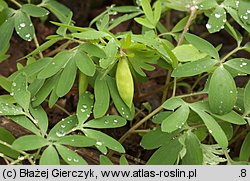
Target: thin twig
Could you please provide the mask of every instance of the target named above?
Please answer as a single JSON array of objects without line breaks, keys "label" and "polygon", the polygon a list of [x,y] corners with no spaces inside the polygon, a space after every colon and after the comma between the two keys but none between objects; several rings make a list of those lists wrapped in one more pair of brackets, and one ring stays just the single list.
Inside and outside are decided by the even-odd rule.
[{"label": "thin twig", "polygon": [[14,4],[20,8],[23,6],[18,2],[14,0],[8,0],[10,1]]},{"label": "thin twig", "polygon": [[171,79],[171,75],[172,71],[170,70],[168,70],[168,72],[165,83],[165,88],[163,92],[162,101],[162,103],[166,100],[169,87],[169,84]]},{"label": "thin twig", "polygon": [[[36,46],[36,48],[39,48],[40,46],[36,35],[35,33],[33,37],[34,41],[34,42]],[[42,52],[39,51],[39,55],[42,60],[43,56]]]},{"label": "thin twig", "polygon": [[181,45],[184,39],[184,36],[185,34],[188,30],[190,26],[193,19],[195,18],[197,10],[195,6],[191,6],[190,8],[191,14],[190,12],[190,16],[187,22],[181,35],[178,42],[177,46]]}]

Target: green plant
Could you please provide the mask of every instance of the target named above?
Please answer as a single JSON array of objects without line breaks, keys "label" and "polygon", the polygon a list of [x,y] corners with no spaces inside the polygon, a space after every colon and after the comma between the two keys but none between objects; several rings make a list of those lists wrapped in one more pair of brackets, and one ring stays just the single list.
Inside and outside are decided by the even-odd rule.
[{"label": "green plant", "polygon": [[[250,72],[250,61],[245,58],[231,58],[234,54],[241,50],[250,52],[250,42],[243,43],[243,37],[249,37],[250,28],[249,24],[250,2],[243,0],[224,0],[213,1],[199,0],[194,1],[188,0],[175,1],[169,0],[157,0],[152,6],[148,0],[141,0],[134,6],[111,6],[91,21],[89,27],[76,27],[72,19],[73,14],[68,8],[54,0],[44,0],[39,4],[21,4],[14,0],[9,0],[16,5],[17,9],[11,9],[5,1],[0,0],[0,60],[3,61],[9,57],[6,53],[9,47],[9,42],[14,29],[21,38],[27,41],[33,40],[38,48],[19,60],[27,63],[24,66],[18,62],[18,70],[9,77],[0,76],[0,86],[9,93],[0,96],[0,115],[8,118],[14,122],[27,129],[32,133],[15,139],[12,134],[3,128],[0,129],[0,146],[1,156],[9,164],[20,164],[26,158],[33,165],[38,159],[40,164],[87,164],[87,162],[71,148],[94,146],[104,155],[100,155],[100,164],[109,164],[113,163],[107,157],[112,158],[114,151],[121,155],[120,164],[129,164],[122,154],[127,152],[121,144],[132,134],[142,132],[141,146],[147,150],[157,149],[149,159],[146,164],[219,164],[223,162],[230,164],[249,164],[250,86],[250,81],[242,88],[237,88],[234,77],[247,76]],[[141,112],[133,103],[134,91],[134,84],[148,77],[144,70],[149,72],[155,70],[155,64],[168,71],[162,95],[162,104],[151,112],[150,107],[144,104],[149,112],[140,121],[133,123],[134,118]],[[222,45],[215,47],[209,42],[202,38],[189,32],[189,28],[195,21],[196,17],[208,17],[207,29],[210,34],[225,29],[236,41],[236,47],[224,56],[218,55]],[[49,121],[46,113],[42,106],[43,102],[48,102],[49,109],[56,105],[57,101],[69,92],[78,78],[79,96],[76,113],[70,114],[62,108],[70,116],[61,120],[52,128],[48,129]],[[45,43],[39,45],[30,16],[44,19],[50,12],[54,14],[60,22],[50,22],[58,27],[55,35],[50,35]],[[173,10],[188,12],[187,16],[182,19],[171,29],[162,25],[161,18]],[[123,22],[133,19],[142,26],[141,34],[135,34],[131,31],[114,34],[112,30]],[[118,141],[106,134],[101,129],[116,128],[126,125],[127,121],[131,121],[131,127]],[[244,138],[240,153],[234,161],[230,156],[230,147],[238,138]],[[44,57],[43,52],[58,42],[64,40],[63,44],[52,52],[50,56]],[[137,130],[145,123],[152,118],[153,129]],[[234,21],[244,28],[246,35],[242,36],[240,32],[231,25]],[[187,87],[188,93],[180,94],[176,91],[183,85]],[[109,108],[114,105],[118,114],[108,115]],[[185,80],[194,76],[195,80],[193,85],[185,84]],[[197,89],[197,85],[203,78],[207,78],[206,83]],[[95,89],[92,93],[87,91],[88,85]],[[228,22],[226,18],[227,13],[233,18]],[[116,19],[111,19],[111,15],[120,14]]]}]

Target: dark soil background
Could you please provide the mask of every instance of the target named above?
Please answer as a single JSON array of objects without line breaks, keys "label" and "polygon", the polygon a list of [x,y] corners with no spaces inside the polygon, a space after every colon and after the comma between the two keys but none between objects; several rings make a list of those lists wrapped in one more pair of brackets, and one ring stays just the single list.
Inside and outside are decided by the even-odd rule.
[{"label": "dark soil background", "polygon": [[[66,0],[59,1],[64,4],[72,10],[74,14],[73,19],[76,23],[77,26],[87,26],[91,20],[112,4],[121,5],[129,5],[133,4],[133,0],[76,0],[72,1]],[[167,71],[157,67],[155,71],[151,72],[147,72],[149,78],[146,83],[139,83],[136,88],[136,95],[134,101],[137,108],[141,110],[143,102],[148,102],[152,105],[153,109],[161,104],[161,92],[164,84]],[[16,60],[26,55],[36,48],[34,42],[27,42],[22,40],[14,33],[11,41],[11,45],[9,50],[10,58],[0,64],[0,74],[7,77],[16,71]],[[201,36],[209,41],[216,46],[220,44],[224,45],[220,55],[223,55],[235,47],[235,41],[224,31],[215,34],[209,35],[205,28],[206,18],[202,17],[197,19],[196,25],[191,27],[190,31]],[[123,144],[127,152],[126,156],[131,164],[145,164],[145,161],[149,158],[153,151],[146,151],[141,148],[139,144],[141,137],[137,135],[131,135]],[[34,23],[39,43],[44,43],[46,36],[54,34],[57,27],[48,22],[51,20],[54,21],[58,21],[51,13],[48,20],[43,24],[39,19],[32,19]],[[64,98],[60,99],[58,103],[68,111],[73,114],[76,109],[77,99],[77,81],[73,88]],[[27,130],[0,116],[0,126],[4,127],[17,137],[23,135],[30,134]],[[99,164],[99,151],[93,148],[79,149],[76,151],[83,156],[90,164]],[[49,116],[50,123],[50,127],[52,127],[60,120],[68,115],[56,108],[48,109],[46,102],[42,105],[46,110]],[[139,33],[140,27],[131,21],[122,24],[113,30],[114,33],[123,31],[132,30]],[[124,128],[103,130],[106,133],[118,139],[130,128],[130,122]],[[171,22],[166,22],[167,18],[163,18],[162,22],[173,28],[174,24],[185,14],[174,11],[171,14]],[[240,146],[243,140],[239,140],[234,144],[234,148],[231,149],[232,153],[236,156],[238,155]],[[249,77],[241,77],[236,80],[238,86],[240,87],[245,86],[247,80],[249,80]],[[149,111],[145,110],[140,112],[133,122],[134,123],[147,115]],[[250,58],[250,54],[242,51],[236,56]],[[111,159],[114,163],[118,163],[120,155],[114,155]],[[146,129],[152,127],[152,123],[149,122],[140,129]],[[192,85],[195,79],[189,78],[184,81]],[[236,24],[235,25],[242,34],[247,33]],[[185,89],[176,90],[178,94],[185,93]],[[111,107],[110,110],[110,114],[115,113],[115,109]],[[0,94],[5,94],[6,92],[0,87]],[[203,86],[204,81],[202,81],[198,86]],[[46,50],[45,55],[51,51],[52,50]],[[249,41],[249,37],[244,40],[245,42]],[[59,44],[55,46],[60,46],[60,42]]]}]

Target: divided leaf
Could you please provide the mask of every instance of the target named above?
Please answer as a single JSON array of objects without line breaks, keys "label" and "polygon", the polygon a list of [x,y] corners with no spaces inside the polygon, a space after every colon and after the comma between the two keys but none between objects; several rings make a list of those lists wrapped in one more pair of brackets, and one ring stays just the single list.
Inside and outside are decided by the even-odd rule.
[{"label": "divided leaf", "polygon": [[226,149],[228,145],[228,142],[227,137],[224,132],[222,128],[219,125],[214,118],[207,113],[200,110],[194,109],[193,109],[202,119],[207,128],[212,135],[216,141],[222,148]]},{"label": "divided leaf", "polygon": [[76,63],[77,67],[81,70],[80,71],[88,76],[93,76],[95,73],[96,69],[95,64],[94,64],[92,59],[84,52],[83,52],[80,47],[75,53],[75,54],[73,58]]},{"label": "divided leaf", "polygon": [[160,128],[156,128],[155,130],[151,130],[151,131],[147,133],[143,136],[141,141],[140,144],[144,149],[150,150],[158,148],[169,143],[176,135],[175,133],[170,133],[162,132]]},{"label": "divided leaf", "polygon": [[154,153],[150,158],[147,163],[147,165],[174,165],[178,157],[180,150],[181,152],[182,147],[181,143],[177,140],[179,139],[172,139],[169,143],[163,146],[162,146],[157,150]]},{"label": "divided leaf", "polygon": [[51,145],[47,147],[43,152],[39,161],[39,165],[60,165],[60,162],[59,157],[55,148]]},{"label": "divided leaf", "polygon": [[243,73],[250,74],[250,63],[249,59],[241,58],[234,58],[236,59],[232,59],[224,63],[224,65],[229,66],[231,68]]},{"label": "divided leaf", "polygon": [[186,40],[199,50],[202,52],[204,52],[208,54],[212,57],[216,59],[216,60],[220,60],[219,55],[216,49],[212,44],[205,40],[195,35],[189,33],[185,33],[185,36]]},{"label": "divided leaf", "polygon": [[206,53],[202,53],[191,44],[184,44],[186,45],[181,45],[176,47],[172,50],[176,57],[177,57],[178,61],[182,62],[186,62],[199,60],[204,58],[208,55]]},{"label": "divided leaf", "polygon": [[17,102],[25,111],[26,112],[28,112],[29,108],[31,95],[29,91],[27,90],[28,86],[26,74],[22,73],[18,75],[13,81],[11,89],[12,91],[11,96],[12,94],[14,98]]},{"label": "divided leaf", "polygon": [[67,164],[72,165],[87,165],[87,162],[80,156],[75,152],[72,150],[64,146],[56,144],[56,148],[62,158]]},{"label": "divided leaf", "polygon": [[[1,127],[0,128],[0,140],[3,141],[3,142],[11,145],[14,142],[15,138],[9,131]],[[20,154],[16,151],[8,147],[3,144],[0,144],[0,150],[1,150],[0,152],[5,155],[10,157],[13,158],[17,159]]]},{"label": "divided leaf", "polygon": [[44,147],[45,146],[49,144],[49,142],[45,139],[39,136],[35,135],[26,135],[28,136],[23,136],[17,139],[13,142],[12,147],[17,150],[25,150],[23,151],[33,150]]},{"label": "divided leaf", "polygon": [[173,77],[188,77],[200,74],[209,70],[213,68],[212,67],[218,62],[216,60],[209,58],[205,58],[195,61],[183,64],[179,64],[177,68],[175,69],[174,70],[172,74]]},{"label": "divided leaf", "polygon": [[165,119],[163,121],[161,125],[161,128],[163,132],[168,132],[170,133],[176,130],[181,128],[185,123],[186,122],[190,111],[188,105],[186,105],[184,104],[169,116]]},{"label": "divided leaf", "polygon": [[22,4],[21,11],[24,11],[22,12],[26,13],[31,16],[36,17],[41,17],[45,16],[49,14],[49,11],[41,7],[31,4],[24,4],[23,6]]},{"label": "divided leaf", "polygon": [[[120,153],[125,153],[125,149],[123,147],[118,141],[111,137],[106,134],[99,131],[94,130],[90,129],[83,129],[84,134],[88,137],[92,138],[96,140],[96,142],[95,146],[99,149],[99,147],[103,147],[104,146],[109,148]],[[106,154],[105,152],[104,154]]]},{"label": "divided leaf", "polygon": [[72,52],[64,51],[62,51],[57,54],[38,75],[38,79],[43,79],[51,77],[57,73],[63,68],[65,67],[68,62],[72,57]]},{"label": "divided leaf", "polygon": [[25,116],[21,116],[22,115],[18,116],[9,116],[10,119],[14,121],[14,122],[18,124],[24,128],[34,133],[35,134],[40,136],[40,132],[38,128],[33,124],[33,122]]},{"label": "divided leaf", "polygon": [[104,116],[108,110],[110,101],[110,96],[108,86],[106,81],[105,78],[101,79],[102,75],[100,74],[98,75],[95,81],[94,88],[95,100],[94,107],[93,111],[94,115],[95,118],[99,118]]},{"label": "divided leaf", "polygon": [[182,164],[185,165],[202,165],[203,163],[203,152],[201,148],[201,144],[200,141],[195,134],[190,131],[188,131],[186,135],[187,135],[186,140],[185,138],[185,143],[186,153],[182,160]]},{"label": "divided leaf", "polygon": [[89,121],[84,124],[83,127],[94,128],[114,128],[125,126],[127,121],[123,118],[119,116],[115,115],[111,115],[109,116],[105,116],[95,119]]},{"label": "divided leaf", "polygon": [[48,139],[51,140],[59,140],[61,136],[62,137],[65,136],[67,133],[68,132],[70,131],[77,126],[78,122],[76,116],[74,115],[72,116],[70,116],[64,119],[63,119],[56,124],[50,131],[48,135]]},{"label": "divided leaf", "polygon": [[228,113],[232,110],[236,102],[237,98],[237,91],[234,79],[232,77],[228,71],[222,66],[219,66],[214,72],[210,80],[209,89],[209,98],[208,96],[209,104],[210,108],[213,113],[221,115]]},{"label": "divided leaf", "polygon": [[56,142],[60,144],[67,145],[77,147],[89,147],[95,145],[96,141],[95,140],[82,135],[67,135],[69,136],[64,136],[60,138],[60,139]]},{"label": "divided leaf", "polygon": [[91,116],[89,115],[93,112],[92,111],[94,100],[94,96],[89,92],[88,91],[84,92],[81,96],[80,94],[79,99],[77,107],[77,115],[76,113],[78,120],[78,125],[80,126]]},{"label": "divided leaf", "polygon": [[75,61],[71,59],[67,64],[63,70],[59,79],[56,89],[56,94],[58,97],[62,97],[68,93],[72,87],[74,83],[76,77],[77,71],[77,67]]},{"label": "divided leaf", "polygon": [[220,6],[217,6],[213,12],[209,17],[209,20],[207,24],[206,23],[207,30],[208,28],[209,33],[214,33],[220,31],[222,29],[224,29],[224,25],[226,22],[227,21],[226,16],[226,12],[224,8]]},{"label": "divided leaf", "polygon": [[15,15],[15,29],[18,35],[23,39],[27,41],[31,41],[33,39],[35,32],[34,27],[31,21],[29,16],[25,13],[19,10]]},{"label": "divided leaf", "polygon": [[43,136],[46,134],[48,127],[48,119],[47,114],[44,110],[42,106],[39,106],[35,108],[31,107],[30,108],[30,112],[35,119],[39,128],[40,128],[41,132]]},{"label": "divided leaf", "polygon": [[250,114],[250,82],[249,80],[245,88],[244,93],[244,105],[245,113],[243,114],[247,115]]},{"label": "divided leaf", "polygon": [[246,136],[243,143],[241,147],[240,154],[239,158],[240,158],[241,161],[248,161],[250,156],[250,150],[249,152],[250,148],[250,131]]},{"label": "divided leaf", "polygon": [[0,115],[6,116],[11,115],[9,116],[14,115],[21,115],[25,114],[22,109],[21,107],[17,106],[16,106],[12,104],[1,102],[0,103]]},{"label": "divided leaf", "polygon": [[14,28],[14,18],[10,18],[6,20],[0,27],[0,51],[1,53],[5,50],[7,45],[8,45],[12,35]]}]

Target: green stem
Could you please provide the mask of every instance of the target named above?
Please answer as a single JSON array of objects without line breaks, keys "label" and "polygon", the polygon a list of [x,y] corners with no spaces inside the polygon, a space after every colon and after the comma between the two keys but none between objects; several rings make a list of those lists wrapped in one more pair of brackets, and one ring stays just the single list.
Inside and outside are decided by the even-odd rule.
[{"label": "green stem", "polygon": [[[69,116],[71,116],[71,114],[64,108],[58,104],[56,103],[54,106]],[[44,100],[47,102],[49,102],[49,100],[47,99]]]},{"label": "green stem", "polygon": [[165,83],[165,88],[163,92],[162,101],[162,103],[166,100],[169,87],[169,84],[171,79],[171,75],[172,71],[170,70],[168,70],[168,72]]},{"label": "green stem", "polygon": [[[22,154],[23,156],[24,154],[24,157],[26,160],[27,158],[29,162],[33,165],[34,165],[34,163],[32,159],[31,160],[30,155],[23,151],[19,150],[13,148],[12,145],[9,144],[1,140],[0,139],[0,144],[1,144],[5,146],[18,152]],[[19,160],[19,162],[21,161],[23,160]]]},{"label": "green stem", "polygon": [[[40,46],[36,35],[35,33],[33,37],[34,41],[34,42],[36,46],[36,48],[39,48]],[[42,60],[43,56],[42,52],[39,52],[39,55]]]},{"label": "green stem", "polygon": [[163,108],[164,107],[160,106],[157,108],[141,120],[128,130],[119,140],[120,143],[123,143],[128,136],[143,124],[153,116],[162,110]]},{"label": "green stem", "polygon": [[222,63],[226,61],[229,57],[238,51],[242,49],[242,47],[238,46],[230,52],[225,56],[222,58],[220,62]]},{"label": "green stem", "polygon": [[174,96],[180,98],[195,96],[200,95],[207,94],[207,92],[202,91],[200,92],[192,93],[178,96]]},{"label": "green stem", "polygon": [[15,161],[13,159],[1,153],[0,152],[0,157],[2,157],[5,161],[8,165],[9,164],[9,160],[11,162]]},{"label": "green stem", "polygon": [[8,0],[20,8],[23,6],[18,2],[14,0]]},{"label": "green stem", "polygon": [[71,114],[65,109],[59,105],[57,104],[53,105],[58,108],[60,110],[67,114],[69,116],[71,116]]},{"label": "green stem", "polygon": [[243,136],[249,132],[250,128],[248,126],[248,128],[236,135],[229,143],[229,145],[230,145],[239,140],[239,138]]},{"label": "green stem", "polygon": [[175,97],[176,91],[176,84],[177,82],[175,77],[174,79],[174,83],[173,88],[172,97]]},{"label": "green stem", "polygon": [[227,160],[229,165],[230,165],[234,162],[231,158],[230,155],[229,155],[227,150],[225,150],[223,151],[225,156]]},{"label": "green stem", "polygon": [[191,88],[192,92],[193,90],[201,80],[205,77],[209,75],[209,73],[207,73],[203,75],[198,78],[195,82]]}]

